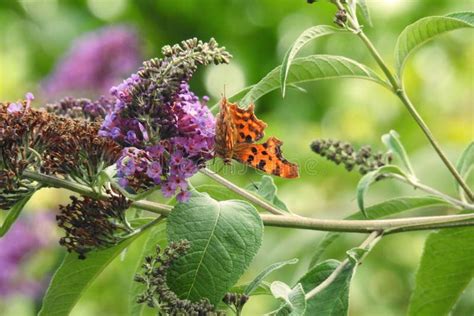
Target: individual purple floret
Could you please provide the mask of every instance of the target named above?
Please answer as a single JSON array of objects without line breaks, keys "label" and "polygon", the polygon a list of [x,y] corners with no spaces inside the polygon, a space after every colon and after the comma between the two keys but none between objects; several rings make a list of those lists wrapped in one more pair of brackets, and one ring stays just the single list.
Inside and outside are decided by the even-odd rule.
[{"label": "individual purple floret", "polygon": [[33,280],[27,276],[22,274],[21,269],[22,265],[33,255],[42,249],[53,244],[55,238],[54,233],[54,216],[48,213],[43,213],[22,218],[16,221],[10,230],[4,237],[0,238],[0,298],[18,293],[30,296],[36,296],[42,289],[42,284],[41,280]]},{"label": "individual purple floret", "polygon": [[71,48],[46,81],[44,86],[45,92],[49,95],[57,96],[76,92],[87,93],[91,96],[95,96],[107,93],[110,87],[120,81],[136,68],[140,64],[141,58],[138,37],[134,29],[127,26],[112,26],[88,33],[74,41]]}]

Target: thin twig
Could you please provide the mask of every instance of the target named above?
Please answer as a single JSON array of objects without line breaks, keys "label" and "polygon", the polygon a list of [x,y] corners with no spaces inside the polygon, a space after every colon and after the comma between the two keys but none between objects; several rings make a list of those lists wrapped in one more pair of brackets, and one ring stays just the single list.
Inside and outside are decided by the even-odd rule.
[{"label": "thin twig", "polygon": [[470,210],[474,210],[474,204],[466,203],[441,192],[433,188],[414,180],[395,174],[391,174],[390,177],[406,183],[411,185],[415,188],[419,189],[430,194],[433,194],[462,209]]},{"label": "thin twig", "polygon": [[[310,291],[305,295],[305,299],[308,300],[312,298],[323,290],[333,282],[342,271],[346,268],[349,263],[350,265],[350,260],[351,259],[347,258],[342,261],[336,269],[321,283]],[[362,261],[363,259],[368,253],[382,237],[383,231],[373,231],[367,238],[359,247],[367,251],[365,253],[359,260]]]}]

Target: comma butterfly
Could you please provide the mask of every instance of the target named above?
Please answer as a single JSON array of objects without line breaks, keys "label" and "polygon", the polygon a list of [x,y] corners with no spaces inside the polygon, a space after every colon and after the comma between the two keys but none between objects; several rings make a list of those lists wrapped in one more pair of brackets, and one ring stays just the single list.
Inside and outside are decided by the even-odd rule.
[{"label": "comma butterfly", "polygon": [[261,144],[255,143],[264,137],[264,130],[267,126],[267,124],[255,116],[253,103],[246,109],[239,108],[237,104],[228,102],[225,96],[221,101],[219,113],[216,120],[216,142],[215,149],[216,155],[222,158],[225,164],[229,164],[233,158],[242,163],[263,171],[263,172],[285,178],[294,178],[298,177],[298,166],[286,160],[282,155],[280,147],[284,143],[275,137],[271,137],[265,142]]}]

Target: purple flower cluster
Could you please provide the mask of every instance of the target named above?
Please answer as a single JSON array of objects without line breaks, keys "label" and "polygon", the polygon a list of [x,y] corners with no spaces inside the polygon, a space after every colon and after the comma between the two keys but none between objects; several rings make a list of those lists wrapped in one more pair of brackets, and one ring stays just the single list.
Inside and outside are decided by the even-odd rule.
[{"label": "purple flower cluster", "polygon": [[50,95],[57,95],[66,92],[88,92],[95,96],[106,93],[110,87],[124,78],[139,65],[141,60],[138,37],[135,31],[131,28],[127,26],[111,26],[87,34],[74,41],[68,53],[56,67],[54,71],[47,80],[44,87],[46,93]]},{"label": "purple flower cluster", "polygon": [[[137,187],[136,183],[137,179],[141,179],[141,185],[147,181],[161,186],[161,191],[165,197],[171,197],[178,191],[177,200],[186,201],[189,197],[187,178],[195,174],[203,163],[212,158],[212,149],[214,145],[215,127],[215,119],[205,104],[209,98],[205,97],[201,101],[194,93],[189,90],[189,85],[183,81],[176,94],[169,100],[163,101],[154,99],[150,91],[143,91],[137,99],[133,97],[136,86],[142,83],[140,77],[134,75],[118,86],[111,89],[111,93],[118,99],[112,112],[106,116],[99,134],[113,139],[126,147],[117,163],[119,180],[122,186]],[[140,102],[139,107],[136,100]]]},{"label": "purple flower cluster", "polygon": [[0,297],[20,293],[31,296],[37,295],[42,288],[42,283],[39,281],[32,280],[26,276],[21,274],[21,267],[29,258],[40,250],[52,244],[54,237],[54,217],[46,213],[43,213],[33,216],[22,218],[16,221],[7,235],[0,239]]}]

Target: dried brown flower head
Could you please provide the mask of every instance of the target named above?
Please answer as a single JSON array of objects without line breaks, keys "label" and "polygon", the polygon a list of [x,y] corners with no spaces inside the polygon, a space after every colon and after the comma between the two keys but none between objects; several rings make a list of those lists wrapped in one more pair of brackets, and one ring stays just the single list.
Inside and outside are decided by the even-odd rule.
[{"label": "dried brown flower head", "polygon": [[125,216],[125,212],[128,208],[130,204],[125,197],[118,195],[110,195],[111,197],[105,200],[98,200],[84,196],[80,198],[73,196],[70,197],[72,201],[69,205],[64,206],[60,205],[60,213],[56,218],[59,226],[65,230],[66,235],[60,239],[60,244],[66,247],[69,252],[74,252],[78,253],[80,259],[84,259],[86,253],[92,250],[106,248],[113,246],[128,236],[133,230],[128,223]]}]

